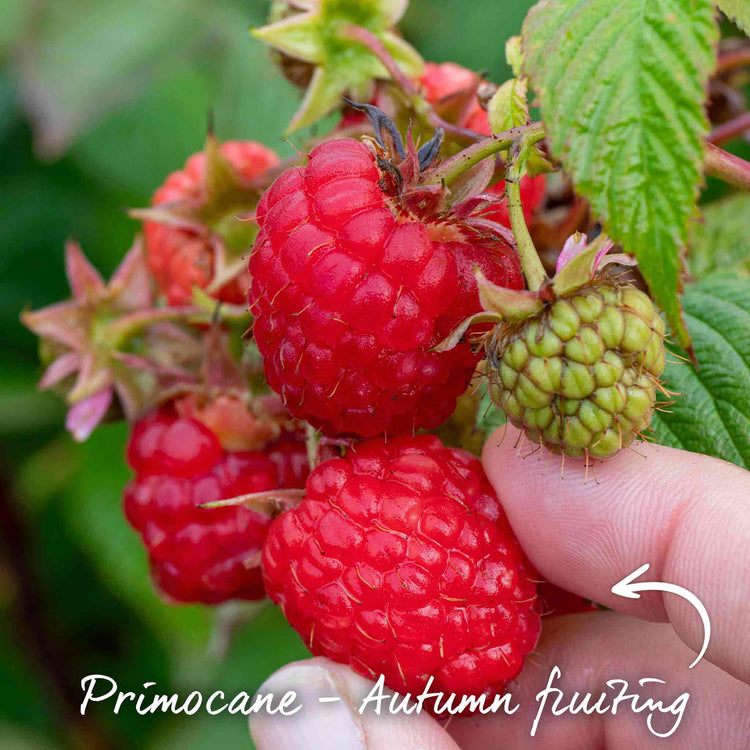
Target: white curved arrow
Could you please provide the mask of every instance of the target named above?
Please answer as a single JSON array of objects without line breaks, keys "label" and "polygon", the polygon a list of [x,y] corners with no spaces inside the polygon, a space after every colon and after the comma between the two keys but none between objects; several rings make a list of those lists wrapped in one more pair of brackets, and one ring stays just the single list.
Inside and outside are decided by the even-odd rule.
[{"label": "white curved arrow", "polygon": [[627,598],[636,599],[640,598],[640,591],[660,591],[675,594],[684,598],[694,606],[700,616],[704,630],[704,639],[702,647],[696,658],[688,668],[693,668],[703,657],[709,644],[711,631],[711,626],[707,610],[700,600],[696,595],[684,588],[675,584],[654,581],[634,583],[635,580],[649,569],[650,565],[646,563],[614,585],[610,590],[613,594]]}]

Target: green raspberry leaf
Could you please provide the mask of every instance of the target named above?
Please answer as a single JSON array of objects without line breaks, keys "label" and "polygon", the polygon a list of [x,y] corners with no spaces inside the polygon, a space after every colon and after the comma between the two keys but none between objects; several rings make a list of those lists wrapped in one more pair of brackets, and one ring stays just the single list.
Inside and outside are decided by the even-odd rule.
[{"label": "green raspberry leaf", "polygon": [[507,39],[505,50],[507,63],[511,68],[515,77],[519,78],[523,77],[522,69],[523,65],[523,57],[522,38],[519,36],[514,36]]},{"label": "green raspberry leaf", "polygon": [[746,0],[717,0],[717,4],[721,11],[743,31],[750,36],[750,3]]},{"label": "green raspberry leaf", "polygon": [[526,79],[511,78],[501,85],[488,104],[488,113],[490,125],[493,133],[499,133],[512,128],[524,125],[530,122],[529,112],[527,100],[527,86]]},{"label": "green raspberry leaf", "polygon": [[702,217],[703,221],[693,225],[690,242],[689,266],[692,277],[699,280],[716,271],[735,271],[745,274],[750,274],[750,193],[738,193],[703,206]]},{"label": "green raspberry leaf", "polygon": [[[668,356],[669,362],[663,377],[665,387],[680,394],[673,397],[674,404],[663,407],[669,411],[656,412],[651,425],[659,443],[721,458],[750,469],[750,317],[750,285],[746,279],[727,274],[715,274],[697,284],[689,287],[684,297],[685,317],[690,328],[700,368],[696,370],[692,364],[675,360],[675,356]],[[673,353],[685,356],[676,347],[671,346]]]},{"label": "green raspberry leaf", "polygon": [[654,296],[666,314],[677,340],[687,349],[690,344],[679,301],[682,255],[702,178],[703,143],[708,127],[703,109],[706,82],[713,67],[717,29],[710,0],[541,0],[528,14],[523,27],[524,68],[537,94],[552,153],[572,176],[578,191],[589,200],[610,236],[636,257]]}]

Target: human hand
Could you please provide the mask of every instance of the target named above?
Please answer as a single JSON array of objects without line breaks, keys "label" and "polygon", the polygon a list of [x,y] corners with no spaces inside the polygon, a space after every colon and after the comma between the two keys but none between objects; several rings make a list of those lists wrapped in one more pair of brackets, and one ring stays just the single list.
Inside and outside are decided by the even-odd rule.
[{"label": "human hand", "polygon": [[[561,479],[561,459],[545,453],[526,458],[517,455],[515,430],[502,428],[486,442],[483,458],[485,469],[527,554],[545,579],[616,610],[546,619],[539,644],[511,691],[522,708],[513,715],[471,716],[453,719],[445,729],[425,713],[418,716],[358,714],[359,703],[373,685],[341,666],[320,658],[286,666],[266,681],[262,692],[296,690],[303,707],[294,717],[255,715],[251,720],[251,733],[259,750],[302,750],[308,748],[430,748],[434,750],[514,748],[648,748],[673,744],[683,748],[745,748],[750,734],[750,508],[750,474],[730,464],[698,454],[642,444],[596,466],[596,483],[591,474],[585,484],[583,462],[568,459]],[[668,739],[659,739],[647,730],[644,718],[627,710],[614,715],[543,716],[535,736],[529,734],[537,707],[534,696],[543,689],[555,664],[563,675],[556,685],[569,696],[575,691],[600,694],[609,679],[626,679],[634,686],[642,676],[664,679],[670,697],[687,691],[691,697],[679,729]],[[702,624],[689,603],[678,597],[647,592],[636,600],[614,596],[610,588],[645,562],[650,563],[649,578],[681,585],[701,598],[711,618],[712,636],[706,656],[692,669],[688,669],[703,638]],[[341,702],[319,704],[317,695],[342,696]]]}]

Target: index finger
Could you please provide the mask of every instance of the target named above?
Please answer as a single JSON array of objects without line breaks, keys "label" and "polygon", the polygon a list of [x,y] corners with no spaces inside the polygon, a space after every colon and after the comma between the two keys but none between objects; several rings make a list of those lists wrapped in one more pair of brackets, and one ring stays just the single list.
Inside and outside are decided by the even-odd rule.
[{"label": "index finger", "polygon": [[486,443],[482,460],[523,548],[542,575],[555,584],[622,612],[648,620],[669,621],[680,638],[697,652],[703,642],[703,626],[693,607],[681,597],[660,593],[643,593],[640,599],[626,599],[610,592],[613,585],[645,563],[651,564],[645,580],[672,582],[693,592],[707,608],[713,632],[706,658],[741,679],[750,682],[750,515],[750,473],[718,459],[659,446],[637,444],[635,452],[626,450],[586,471],[582,461],[567,459],[561,474],[561,458],[542,451],[524,458],[534,446],[516,449],[519,433],[510,426],[497,430]]}]

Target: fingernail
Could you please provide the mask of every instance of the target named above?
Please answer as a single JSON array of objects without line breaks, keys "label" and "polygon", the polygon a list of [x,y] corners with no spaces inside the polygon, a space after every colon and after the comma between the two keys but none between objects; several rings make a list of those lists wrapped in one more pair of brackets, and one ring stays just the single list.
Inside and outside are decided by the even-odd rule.
[{"label": "fingernail", "polygon": [[[292,716],[272,715],[264,712],[250,716],[249,723],[251,736],[258,750],[317,750],[322,747],[328,750],[366,750],[364,732],[356,710],[350,703],[351,699],[336,673],[314,660],[286,665],[269,678],[258,691],[264,695],[272,692],[275,706],[284,694],[292,690],[297,694],[293,707],[301,706]],[[339,700],[321,702],[319,698],[335,698]]]}]

